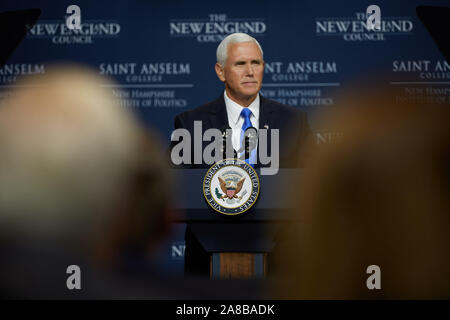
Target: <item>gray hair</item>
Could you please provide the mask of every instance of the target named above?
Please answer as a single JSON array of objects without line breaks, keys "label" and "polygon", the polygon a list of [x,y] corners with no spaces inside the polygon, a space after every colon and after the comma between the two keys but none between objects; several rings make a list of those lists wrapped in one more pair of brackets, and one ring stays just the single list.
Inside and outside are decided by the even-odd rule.
[{"label": "gray hair", "polygon": [[22,236],[43,237],[72,240],[90,237],[110,221],[110,201],[122,193],[118,184],[123,184],[126,179],[127,170],[131,167],[133,150],[137,147],[138,135],[136,124],[127,109],[114,106],[112,92],[100,88],[105,82],[93,71],[89,71],[68,66],[46,70],[46,74],[33,77],[23,83],[29,85],[16,89],[12,97],[2,102],[0,109],[0,148],[2,152],[0,159],[0,229],[14,228],[23,232]]},{"label": "gray hair", "polygon": [[256,39],[249,35],[244,33],[233,33],[224,38],[219,45],[216,52],[217,62],[218,63],[223,67],[225,64],[227,57],[228,49],[228,45],[234,43],[252,42],[256,43],[261,52],[262,57],[263,55],[263,51],[260,45]]}]

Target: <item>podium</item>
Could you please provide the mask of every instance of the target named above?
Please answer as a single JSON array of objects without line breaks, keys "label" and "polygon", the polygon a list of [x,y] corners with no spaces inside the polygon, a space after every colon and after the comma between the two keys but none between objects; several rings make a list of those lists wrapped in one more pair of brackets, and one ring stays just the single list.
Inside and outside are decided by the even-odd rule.
[{"label": "podium", "polygon": [[208,169],[174,169],[174,173],[177,179],[178,185],[176,206],[184,213],[180,222],[188,223],[190,230],[210,257],[210,279],[260,279],[265,277],[270,267],[268,255],[274,247],[276,242],[277,226],[284,222],[299,218],[292,216],[294,201],[290,201],[286,195],[285,187],[295,185],[302,186],[299,182],[304,172],[303,169],[280,169],[277,175],[269,176],[260,175],[260,170],[256,169],[260,182],[260,193],[257,201],[251,209],[237,216],[227,216],[214,211],[207,203],[203,195],[203,179]]}]

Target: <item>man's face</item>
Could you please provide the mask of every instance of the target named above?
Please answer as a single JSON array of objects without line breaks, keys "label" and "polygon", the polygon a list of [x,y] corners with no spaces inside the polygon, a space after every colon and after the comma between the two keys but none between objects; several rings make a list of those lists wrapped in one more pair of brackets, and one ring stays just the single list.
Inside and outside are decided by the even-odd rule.
[{"label": "man's face", "polygon": [[264,70],[264,63],[261,52],[257,44],[253,42],[245,42],[241,43],[233,43],[228,45],[228,53],[224,68],[218,64],[215,65],[216,72],[220,80],[225,83],[227,94],[231,99],[247,107],[255,98],[261,88]]}]

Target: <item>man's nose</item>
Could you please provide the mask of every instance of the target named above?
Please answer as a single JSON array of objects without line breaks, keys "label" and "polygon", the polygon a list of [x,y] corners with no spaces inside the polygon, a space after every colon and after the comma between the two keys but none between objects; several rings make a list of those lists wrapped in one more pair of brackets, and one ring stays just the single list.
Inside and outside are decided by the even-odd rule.
[{"label": "man's nose", "polygon": [[246,68],[246,76],[253,76],[254,74],[253,66],[250,64],[248,64]]}]

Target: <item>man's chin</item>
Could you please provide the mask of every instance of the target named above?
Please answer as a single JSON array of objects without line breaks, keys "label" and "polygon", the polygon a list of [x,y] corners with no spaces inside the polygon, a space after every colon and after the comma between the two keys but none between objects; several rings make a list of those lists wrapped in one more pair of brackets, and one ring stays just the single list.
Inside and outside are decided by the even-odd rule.
[{"label": "man's chin", "polygon": [[258,90],[260,86],[256,83],[249,83],[247,84],[242,84],[241,87],[243,92],[253,92],[258,91]]},{"label": "man's chin", "polygon": [[[240,91],[227,91],[228,96],[233,100],[235,101],[239,103],[252,102],[256,97],[259,91],[260,90],[244,90]],[[237,101],[242,101],[240,102]]]},{"label": "man's chin", "polygon": [[241,92],[241,96],[247,98],[245,99],[250,99],[255,98],[259,91],[260,90],[244,90]]},{"label": "man's chin", "polygon": [[254,100],[256,98],[257,92],[256,93],[248,94],[243,94],[242,97],[243,99],[248,101],[250,100]]}]

